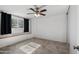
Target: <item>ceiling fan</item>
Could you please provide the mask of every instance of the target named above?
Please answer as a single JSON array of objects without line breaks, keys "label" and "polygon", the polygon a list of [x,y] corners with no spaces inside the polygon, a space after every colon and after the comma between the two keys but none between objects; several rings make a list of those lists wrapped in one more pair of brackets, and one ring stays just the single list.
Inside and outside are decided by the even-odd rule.
[{"label": "ceiling fan", "polygon": [[41,9],[47,5],[44,5],[40,6],[34,5],[35,8],[30,8],[28,9],[34,12],[35,13],[27,13],[29,16],[29,14],[33,14],[37,17],[43,15],[41,16],[46,16],[46,14],[42,13],[48,10],[46,9]]}]

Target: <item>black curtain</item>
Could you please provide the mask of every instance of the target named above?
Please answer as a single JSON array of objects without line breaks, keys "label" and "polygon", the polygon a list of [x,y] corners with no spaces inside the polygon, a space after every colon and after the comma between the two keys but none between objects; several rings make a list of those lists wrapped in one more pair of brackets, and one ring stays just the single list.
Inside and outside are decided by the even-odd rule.
[{"label": "black curtain", "polygon": [[6,16],[6,34],[10,34],[11,32],[11,16],[12,15],[8,14]]},{"label": "black curtain", "polygon": [[8,13],[1,12],[1,32],[2,36],[4,34],[10,34],[11,32],[11,14],[6,14]]},{"label": "black curtain", "polygon": [[24,32],[29,32],[29,19],[24,19]]}]

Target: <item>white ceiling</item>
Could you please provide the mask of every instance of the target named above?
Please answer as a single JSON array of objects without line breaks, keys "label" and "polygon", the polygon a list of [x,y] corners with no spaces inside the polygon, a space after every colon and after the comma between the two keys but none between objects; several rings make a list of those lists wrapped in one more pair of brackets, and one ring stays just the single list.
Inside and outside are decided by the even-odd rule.
[{"label": "white ceiling", "polygon": [[[26,14],[33,11],[27,10],[32,7],[34,8],[34,6],[30,5],[0,5],[0,9],[1,11],[5,11],[5,12],[19,16],[27,18],[35,18],[34,15],[28,15]],[[63,13],[66,13],[69,6],[67,5],[48,5],[43,8],[41,9],[45,9],[44,8],[48,10],[44,13],[47,14],[45,17],[47,16],[47,17],[51,15],[55,15]]]}]

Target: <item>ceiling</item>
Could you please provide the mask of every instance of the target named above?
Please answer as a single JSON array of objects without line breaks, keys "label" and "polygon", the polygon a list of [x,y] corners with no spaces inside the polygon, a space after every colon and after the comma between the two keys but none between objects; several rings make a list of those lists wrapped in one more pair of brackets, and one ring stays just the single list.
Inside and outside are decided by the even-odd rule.
[{"label": "ceiling", "polygon": [[[35,18],[35,16],[33,15],[27,15],[27,13],[31,12],[33,12],[28,9],[32,7],[34,8],[34,6],[30,5],[0,5],[0,11],[2,11],[12,14],[23,17],[28,18]],[[45,9],[44,8],[48,10],[44,13],[48,15],[44,16],[45,17],[51,16],[63,13],[66,13],[68,9],[69,6],[67,5],[47,5],[41,9]]]}]

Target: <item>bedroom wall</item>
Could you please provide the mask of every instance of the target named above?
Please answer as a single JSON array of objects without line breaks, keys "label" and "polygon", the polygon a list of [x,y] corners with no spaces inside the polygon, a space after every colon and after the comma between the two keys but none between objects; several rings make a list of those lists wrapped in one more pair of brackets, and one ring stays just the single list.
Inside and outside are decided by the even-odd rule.
[{"label": "bedroom wall", "polygon": [[[78,19],[79,21],[78,16],[78,9],[79,7],[75,5],[71,5],[73,6],[70,6],[68,16],[68,41],[70,45],[70,53],[76,53],[76,49],[75,51],[74,46],[78,45],[77,44],[77,38],[78,30],[77,29],[79,28],[79,25],[76,24],[79,24],[79,23],[76,22],[79,22]],[[77,27],[78,25],[78,28]],[[79,35],[78,36],[79,38]]]},{"label": "bedroom wall", "polygon": [[0,35],[1,33],[1,12],[0,14]]},{"label": "bedroom wall", "polygon": [[65,13],[63,14],[61,14],[53,16],[46,17],[33,19],[31,20],[32,22],[32,32],[36,38],[37,37],[42,38],[50,40],[58,41],[62,42],[66,42],[66,29],[67,21],[67,17]]}]

